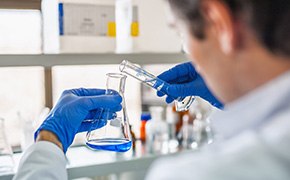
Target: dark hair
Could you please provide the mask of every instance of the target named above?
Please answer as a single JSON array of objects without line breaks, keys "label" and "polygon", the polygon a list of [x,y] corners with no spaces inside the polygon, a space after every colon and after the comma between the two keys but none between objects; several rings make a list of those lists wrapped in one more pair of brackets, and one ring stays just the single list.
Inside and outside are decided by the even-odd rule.
[{"label": "dark hair", "polygon": [[[286,56],[290,56],[290,4],[289,0],[218,0],[225,4],[231,11],[235,18],[245,22],[253,31],[258,39],[267,49],[276,54]],[[206,26],[206,22],[203,16],[201,5],[202,0],[168,0],[170,5],[177,15],[185,21],[189,26],[193,35],[200,39],[205,39],[204,29]]]}]

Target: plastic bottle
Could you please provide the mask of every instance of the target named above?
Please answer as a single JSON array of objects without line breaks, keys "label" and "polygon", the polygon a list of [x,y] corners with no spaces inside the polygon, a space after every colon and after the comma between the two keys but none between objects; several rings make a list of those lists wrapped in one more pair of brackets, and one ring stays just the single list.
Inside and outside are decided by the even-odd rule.
[{"label": "plastic bottle", "polygon": [[183,118],[182,135],[182,145],[183,149],[191,149],[196,147],[197,146],[192,146],[193,143],[196,144],[195,141],[193,131],[193,119],[189,116],[191,115],[184,115]]},{"label": "plastic bottle", "polygon": [[211,105],[206,101],[201,98],[197,97],[199,98],[196,98],[190,109],[190,114],[194,114],[195,115],[195,119],[193,123],[193,133],[195,141],[194,147],[198,148],[208,144],[212,143],[214,139],[212,130],[210,122],[210,117],[211,113],[215,110],[212,105]]},{"label": "plastic bottle", "polygon": [[151,120],[151,116],[150,113],[143,113],[141,114],[141,118],[140,133],[140,139],[142,143],[145,143],[146,141],[146,125],[147,121]]},{"label": "plastic bottle", "polygon": [[147,122],[146,125],[146,149],[148,153],[164,154],[168,153],[168,141],[169,137],[168,130],[168,126],[166,122],[164,121],[162,117],[163,113],[163,108],[161,107],[156,106],[154,107],[150,107],[149,109],[151,113],[152,117],[152,120]]},{"label": "plastic bottle", "polygon": [[169,151],[172,152],[176,152],[178,150],[178,146],[179,144],[176,137],[176,123],[178,122],[179,118],[177,113],[175,112],[174,111],[172,106],[168,106],[166,109],[166,121],[168,126],[169,134]]}]

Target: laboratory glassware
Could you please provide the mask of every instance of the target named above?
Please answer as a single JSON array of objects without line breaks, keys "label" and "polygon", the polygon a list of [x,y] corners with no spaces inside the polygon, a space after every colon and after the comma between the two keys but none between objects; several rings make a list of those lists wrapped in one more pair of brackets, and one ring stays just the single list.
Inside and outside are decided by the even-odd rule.
[{"label": "laboratory glassware", "polygon": [[8,144],[5,132],[4,119],[0,118],[0,173],[11,172],[13,171],[14,163],[14,161],[12,155],[12,149],[10,145]]},{"label": "laboratory glassware", "polygon": [[[126,60],[123,60],[119,66],[119,70],[122,72],[127,74],[131,76],[145,84],[153,88],[166,94],[165,92],[166,88],[170,85],[168,83],[158,78],[152,74],[143,69],[136,65]],[[190,106],[194,99],[194,96],[188,96],[186,97],[171,97],[176,100],[175,101],[176,110],[179,111],[184,111],[188,110]]]},{"label": "laboratory glassware", "polygon": [[187,114],[188,115],[184,115],[182,119],[183,120],[182,127],[182,147],[185,149],[189,149],[196,148],[195,144],[196,144],[194,133],[193,122],[191,116]]},{"label": "laboratory glassware", "polygon": [[173,111],[173,107],[169,105],[166,109],[166,121],[168,126],[169,134],[169,142],[168,144],[170,153],[171,152],[176,152],[178,149],[178,145],[179,145],[178,141],[176,137],[176,123],[177,123],[179,118],[177,113]]},{"label": "laboratory glassware", "polygon": [[[109,95],[114,95],[117,91],[121,95],[122,99],[122,110],[118,112],[116,116],[111,119],[106,115],[109,110],[102,109],[99,117],[95,117],[92,121],[92,125],[90,131],[88,131],[86,138],[86,144],[91,148],[100,150],[104,150],[120,152],[124,152],[128,151],[131,147],[132,143],[131,144],[131,139],[129,125],[129,121],[127,113],[124,95],[126,78],[126,75],[121,74],[117,73],[107,73],[107,78],[106,87],[107,85],[106,94]],[[99,129],[94,128],[102,126],[101,124],[105,125]]]},{"label": "laboratory glassware", "polygon": [[193,132],[194,140],[196,140],[192,143],[192,147],[197,148],[202,146],[208,144],[212,143],[214,138],[213,132],[211,127],[210,118],[210,114],[212,113],[213,109],[211,105],[210,104],[199,97],[197,97],[193,103],[190,109],[190,114],[195,116],[195,118],[193,122]]},{"label": "laboratory glassware", "polygon": [[163,107],[157,106],[153,106],[148,108],[152,116],[152,119],[146,123],[146,148],[148,153],[163,154],[164,154],[168,153],[169,149],[168,145],[169,135],[168,126],[167,124],[162,117],[163,115]]}]

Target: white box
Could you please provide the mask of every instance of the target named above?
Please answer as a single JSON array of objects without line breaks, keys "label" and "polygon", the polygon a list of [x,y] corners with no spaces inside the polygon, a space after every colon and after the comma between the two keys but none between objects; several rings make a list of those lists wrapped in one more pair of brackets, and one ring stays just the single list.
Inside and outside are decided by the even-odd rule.
[{"label": "white box", "polygon": [[[140,52],[173,53],[177,53],[181,52],[182,47],[180,38],[178,37],[177,32],[173,29],[169,27],[168,22],[168,18],[166,14],[166,2],[162,0],[134,0],[133,5],[137,5],[138,11],[139,26],[140,32],[138,37],[134,37],[133,40],[134,52]],[[133,11],[133,21],[135,16]]]},{"label": "white box", "polygon": [[40,11],[36,10],[6,10],[2,9],[4,10],[0,10],[0,54],[38,54],[42,53],[42,42],[41,19],[41,15]]},{"label": "white box", "polygon": [[65,0],[61,1],[55,0],[42,0],[42,8],[44,23],[43,33],[44,35],[44,53],[106,53],[115,51],[115,41],[116,41],[114,33],[115,19],[115,1],[113,0],[100,1],[94,0],[79,1],[73,0]]}]

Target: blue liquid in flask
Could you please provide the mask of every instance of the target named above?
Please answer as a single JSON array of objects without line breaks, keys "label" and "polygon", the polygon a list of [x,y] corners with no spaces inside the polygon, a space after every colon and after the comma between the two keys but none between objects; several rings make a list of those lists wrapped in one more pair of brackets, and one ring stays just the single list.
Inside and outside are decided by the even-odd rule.
[{"label": "blue liquid in flask", "polygon": [[124,152],[128,151],[131,147],[132,145],[131,141],[126,139],[111,138],[107,138],[105,139],[94,139],[87,142],[86,144],[91,148],[99,150],[105,150],[119,152]]}]

